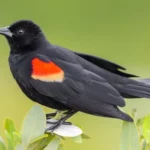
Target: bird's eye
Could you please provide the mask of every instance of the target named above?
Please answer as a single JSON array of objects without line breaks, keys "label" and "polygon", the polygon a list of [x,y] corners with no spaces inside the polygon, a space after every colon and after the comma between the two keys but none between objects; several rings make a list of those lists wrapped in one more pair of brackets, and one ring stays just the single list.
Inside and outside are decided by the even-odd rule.
[{"label": "bird's eye", "polygon": [[17,31],[18,36],[19,35],[23,35],[25,31],[24,29],[20,29],[18,30]]}]

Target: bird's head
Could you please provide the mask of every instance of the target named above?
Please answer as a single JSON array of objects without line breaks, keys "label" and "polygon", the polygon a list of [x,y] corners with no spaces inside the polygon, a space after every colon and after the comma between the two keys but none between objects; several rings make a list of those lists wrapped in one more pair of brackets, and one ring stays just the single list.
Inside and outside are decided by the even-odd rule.
[{"label": "bird's head", "polygon": [[18,21],[14,23],[9,26],[1,28],[0,29],[0,34],[4,35],[6,37],[11,48],[22,48],[32,45],[38,44],[40,40],[38,39],[43,38],[44,38],[44,35],[41,30],[40,27],[33,22],[28,20],[22,20]]}]

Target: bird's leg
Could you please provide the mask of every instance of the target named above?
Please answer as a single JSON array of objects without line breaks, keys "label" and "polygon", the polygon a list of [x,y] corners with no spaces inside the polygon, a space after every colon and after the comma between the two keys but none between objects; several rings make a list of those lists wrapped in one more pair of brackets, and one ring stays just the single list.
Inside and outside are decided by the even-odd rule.
[{"label": "bird's leg", "polygon": [[[67,116],[65,116],[58,120],[56,124],[45,130],[48,131],[50,130],[52,132],[63,124],[65,123],[65,121],[76,113],[78,112],[75,110],[69,110],[66,115]],[[66,123],[67,123],[67,122],[66,121]]]},{"label": "bird's leg", "polygon": [[52,113],[46,114],[46,118],[47,120],[53,118],[54,117],[62,111],[58,110],[56,112]]}]

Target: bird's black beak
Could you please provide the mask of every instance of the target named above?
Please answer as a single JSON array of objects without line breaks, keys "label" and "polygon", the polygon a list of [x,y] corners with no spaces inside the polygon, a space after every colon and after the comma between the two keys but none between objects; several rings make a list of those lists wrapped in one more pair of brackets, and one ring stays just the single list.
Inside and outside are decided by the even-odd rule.
[{"label": "bird's black beak", "polygon": [[2,27],[4,28],[0,28],[0,34],[3,34],[1,35],[12,37],[12,34],[10,30],[9,31],[9,27]]}]

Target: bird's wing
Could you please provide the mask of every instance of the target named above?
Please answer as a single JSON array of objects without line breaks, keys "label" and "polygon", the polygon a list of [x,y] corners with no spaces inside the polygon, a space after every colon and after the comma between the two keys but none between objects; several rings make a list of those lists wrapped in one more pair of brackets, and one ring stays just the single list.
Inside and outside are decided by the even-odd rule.
[{"label": "bird's wing", "polygon": [[[74,64],[58,59],[49,59],[47,56],[39,55],[35,57],[33,57],[31,62],[32,68],[31,77],[30,81],[32,85],[37,91],[46,96],[51,97],[55,100],[58,101],[63,104],[72,108],[78,109],[78,105],[80,105],[80,103],[85,103],[82,108],[79,107],[81,111],[85,109],[86,109],[86,99],[82,99],[83,96],[89,94],[91,97],[90,101],[87,102],[91,104],[91,109],[93,108],[92,106],[92,101],[97,101],[114,105],[123,106],[125,105],[124,100],[123,100],[118,92],[102,78],[98,76],[91,72],[85,70],[78,64]],[[91,96],[95,96],[96,100],[95,98]]]},{"label": "bird's wing", "polygon": [[79,99],[80,97],[84,92],[84,86],[82,82],[82,80],[86,80],[86,76],[84,79],[84,74],[82,70],[83,70],[81,66],[80,65],[72,64],[67,63],[59,59],[50,59],[46,56],[40,55],[33,57],[31,61],[32,71],[30,76],[31,78],[30,82],[37,91],[44,95],[52,98],[57,101],[62,102],[60,103],[64,104],[68,103],[69,100]]},{"label": "bird's wing", "polygon": [[86,54],[80,53],[75,52],[75,54],[94,64],[97,65],[97,66],[109,71],[116,74],[126,77],[138,77],[138,76],[131,74],[126,73],[119,70],[126,70],[125,68],[119,65],[104,59],[94,56]]}]

